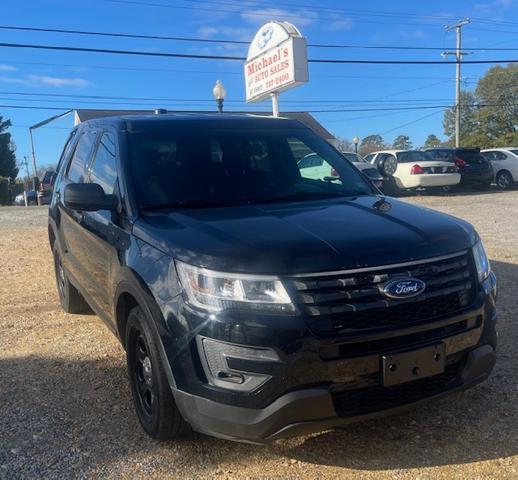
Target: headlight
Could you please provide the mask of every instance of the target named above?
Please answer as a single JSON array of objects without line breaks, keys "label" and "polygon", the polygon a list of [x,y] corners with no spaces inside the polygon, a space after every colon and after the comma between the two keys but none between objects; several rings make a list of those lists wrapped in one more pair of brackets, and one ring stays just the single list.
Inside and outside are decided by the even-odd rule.
[{"label": "headlight", "polygon": [[182,285],[186,292],[190,303],[205,310],[218,311],[236,308],[270,312],[294,312],[294,307],[289,296],[281,282],[277,277],[254,275],[223,273],[196,267],[177,260],[176,265]]},{"label": "headlight", "polygon": [[484,247],[481,240],[478,240],[476,244],[473,247],[473,254],[477,271],[479,281],[481,282],[485,280],[488,276],[491,270],[489,261],[486,254]]}]

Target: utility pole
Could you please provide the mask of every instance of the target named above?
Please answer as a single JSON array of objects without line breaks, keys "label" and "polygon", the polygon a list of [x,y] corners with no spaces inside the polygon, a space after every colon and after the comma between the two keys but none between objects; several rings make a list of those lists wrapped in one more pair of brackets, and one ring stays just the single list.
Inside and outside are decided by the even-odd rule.
[{"label": "utility pole", "polygon": [[26,169],[27,178],[27,182],[31,181],[30,180],[30,175],[28,165],[28,161],[27,156],[24,156],[24,162],[22,162],[22,165],[24,165]]},{"label": "utility pole", "polygon": [[448,51],[442,52],[441,56],[445,58],[450,55],[454,55],[456,58],[456,95],[455,118],[455,144],[456,148],[460,148],[460,119],[461,115],[460,92],[461,70],[461,63],[463,55],[468,55],[468,52],[462,52],[461,48],[462,44],[462,27],[470,23],[471,19],[467,18],[456,23],[457,24],[446,26],[444,31],[448,32],[455,29],[456,33],[456,51]]}]

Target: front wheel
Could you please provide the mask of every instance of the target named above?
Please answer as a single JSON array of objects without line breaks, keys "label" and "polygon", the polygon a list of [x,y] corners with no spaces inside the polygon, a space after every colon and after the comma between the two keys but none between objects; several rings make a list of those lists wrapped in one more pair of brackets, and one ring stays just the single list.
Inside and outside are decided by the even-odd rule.
[{"label": "front wheel", "polygon": [[129,379],[136,412],[143,429],[153,438],[159,440],[166,440],[183,436],[190,431],[190,426],[182,417],[175,403],[155,339],[144,313],[140,307],[135,307],[130,311],[126,331],[126,340],[127,366]]},{"label": "front wheel", "polygon": [[512,186],[513,182],[513,178],[509,172],[505,171],[502,171],[497,174],[496,179],[496,183],[498,187],[502,190],[504,190],[508,189]]}]

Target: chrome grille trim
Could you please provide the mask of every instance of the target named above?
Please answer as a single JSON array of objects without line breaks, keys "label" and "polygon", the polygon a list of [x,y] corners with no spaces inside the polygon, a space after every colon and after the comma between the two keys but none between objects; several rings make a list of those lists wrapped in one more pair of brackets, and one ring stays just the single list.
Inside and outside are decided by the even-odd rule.
[{"label": "chrome grille trim", "polygon": [[347,274],[352,274],[368,272],[379,270],[383,270],[399,268],[409,266],[413,266],[430,263],[457,257],[467,254],[469,250],[463,250],[463,251],[451,254],[430,258],[406,262],[394,264],[384,265],[369,267],[345,270],[321,272],[302,274],[286,275],[285,278],[306,278],[328,276],[333,276]]}]

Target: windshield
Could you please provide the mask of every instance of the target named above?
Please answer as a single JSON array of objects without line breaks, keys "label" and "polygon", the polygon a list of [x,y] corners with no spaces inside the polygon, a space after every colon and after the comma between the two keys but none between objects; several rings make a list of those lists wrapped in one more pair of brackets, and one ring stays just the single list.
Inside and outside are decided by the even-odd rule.
[{"label": "windshield", "polygon": [[518,155],[518,149],[512,149],[509,151],[516,155]]},{"label": "windshield", "polygon": [[327,142],[308,130],[277,131],[240,130],[174,131],[152,131],[128,133],[131,169],[139,206],[144,209],[187,207],[195,208],[289,200],[300,201],[337,196],[354,196],[374,193],[372,188],[351,165],[342,158]]},{"label": "windshield", "polygon": [[433,161],[433,159],[428,152],[418,151],[408,151],[404,152],[400,152],[396,154],[399,163],[419,162],[426,161]]}]

